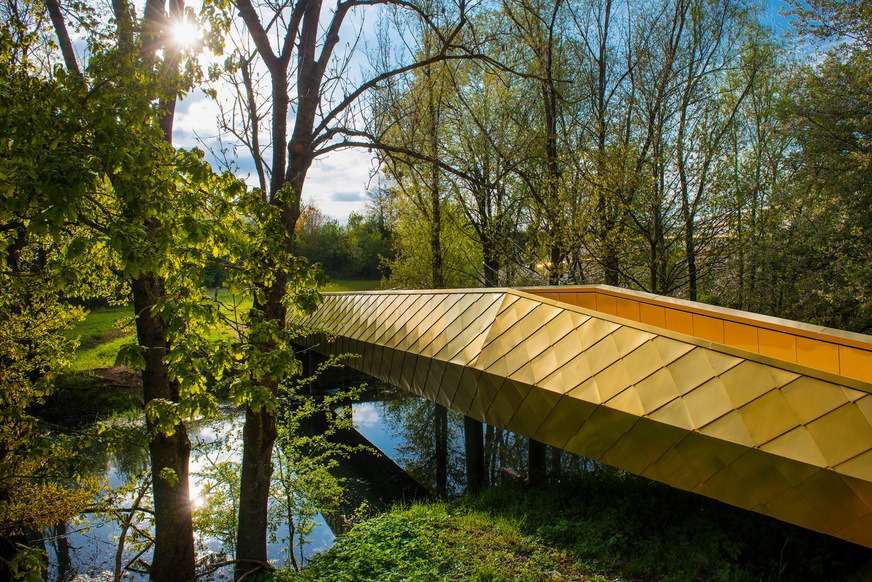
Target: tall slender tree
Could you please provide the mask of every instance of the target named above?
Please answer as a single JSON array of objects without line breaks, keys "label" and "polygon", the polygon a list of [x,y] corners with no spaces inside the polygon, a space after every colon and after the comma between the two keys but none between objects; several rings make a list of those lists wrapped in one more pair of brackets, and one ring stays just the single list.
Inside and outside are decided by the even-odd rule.
[{"label": "tall slender tree", "polygon": [[141,20],[125,0],[113,1],[110,35],[92,29],[86,67],[79,66],[70,45],[61,7],[56,0],[48,0],[48,7],[69,73],[80,91],[68,113],[81,119],[80,146],[94,180],[94,190],[83,197],[89,205],[80,207],[76,219],[114,252],[122,274],[128,278],[133,298],[138,345],[119,354],[119,358],[141,368],[151,464],[155,530],[150,575],[153,580],[191,580],[196,574],[189,480],[190,444],[184,418],[214,408],[203,390],[203,378],[190,357],[207,312],[194,290],[200,285],[203,247],[216,248],[207,223],[228,207],[210,195],[223,190],[198,152],[178,152],[171,146],[176,98],[191,85],[191,77],[179,71],[185,48],[171,39],[172,26],[184,17],[184,2],[147,1]]},{"label": "tall slender tree", "polygon": [[[236,577],[240,579],[266,559],[269,480],[272,472],[271,457],[276,437],[275,400],[283,376],[298,369],[290,353],[290,339],[294,332],[285,323],[296,283],[291,249],[308,171],[315,159],[337,149],[356,146],[375,147],[360,123],[361,96],[398,76],[448,58],[449,50],[466,21],[466,4],[462,1],[449,11],[454,23],[448,26],[436,26],[437,18],[445,18],[430,5],[388,0],[342,0],[329,9],[319,0],[298,0],[293,3],[256,5],[249,0],[236,0],[233,5],[241,20],[238,58],[242,104],[238,109],[244,117],[238,126],[255,161],[261,186],[256,225],[266,243],[252,253],[249,270],[256,295],[248,317],[252,350],[263,365],[240,384],[238,393],[247,392],[243,446],[241,489],[246,493],[240,501]],[[354,44],[345,51],[337,50],[342,34],[356,22],[363,9],[379,5],[416,14],[432,32],[434,50],[427,56],[413,55],[404,63],[356,82],[346,74]],[[270,117],[268,130],[264,132],[258,123],[267,110]],[[266,90],[261,93],[257,72],[263,70]]]}]

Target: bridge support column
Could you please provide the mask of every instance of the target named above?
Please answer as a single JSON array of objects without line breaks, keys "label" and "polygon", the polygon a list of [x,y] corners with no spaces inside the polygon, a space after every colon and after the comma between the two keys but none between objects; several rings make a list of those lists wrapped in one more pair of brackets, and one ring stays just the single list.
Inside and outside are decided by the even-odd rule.
[{"label": "bridge support column", "polygon": [[531,438],[529,439],[528,458],[528,478],[531,483],[539,482],[544,480],[546,476],[546,457],[547,449],[546,445]]},{"label": "bridge support column", "polygon": [[467,488],[467,493],[472,494],[479,492],[485,484],[484,450],[483,439],[483,426],[481,422],[464,415],[464,438],[466,458]]},{"label": "bridge support column", "polygon": [[441,405],[435,403],[434,420],[434,426],[436,457],[436,489],[438,494],[443,497],[447,497],[448,491],[447,469],[448,463],[448,409]]},{"label": "bridge support column", "polygon": [[561,478],[562,470],[562,457],[563,451],[556,447],[550,446],[551,462],[550,475],[552,479],[558,480]]}]

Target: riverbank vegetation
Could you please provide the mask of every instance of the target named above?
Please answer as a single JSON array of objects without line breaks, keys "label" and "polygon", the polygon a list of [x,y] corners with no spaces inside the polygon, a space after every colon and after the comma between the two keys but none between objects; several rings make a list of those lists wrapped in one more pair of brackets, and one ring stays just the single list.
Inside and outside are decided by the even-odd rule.
[{"label": "riverbank vegetation", "polygon": [[399,507],[356,526],[301,573],[280,572],[277,580],[336,581],[367,580],[381,582],[406,580],[545,581],[661,580],[674,582],[715,581],[733,582],[826,580],[859,582],[872,576],[870,550],[740,510],[624,473],[607,470],[593,471],[534,486],[518,481],[506,483],[477,495],[448,503],[424,503]]}]

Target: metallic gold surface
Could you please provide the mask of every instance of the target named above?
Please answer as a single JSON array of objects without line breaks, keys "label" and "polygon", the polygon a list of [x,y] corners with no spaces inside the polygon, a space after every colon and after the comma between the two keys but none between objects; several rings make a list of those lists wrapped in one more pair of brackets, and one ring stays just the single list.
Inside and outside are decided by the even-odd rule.
[{"label": "metallic gold surface", "polygon": [[300,321],[329,331],[334,337],[311,336],[304,343],[326,353],[358,352],[351,364],[367,373],[487,423],[649,478],[872,548],[872,393],[872,338],[690,302],[601,286],[545,288],[523,291],[502,289],[329,294],[315,315]]}]

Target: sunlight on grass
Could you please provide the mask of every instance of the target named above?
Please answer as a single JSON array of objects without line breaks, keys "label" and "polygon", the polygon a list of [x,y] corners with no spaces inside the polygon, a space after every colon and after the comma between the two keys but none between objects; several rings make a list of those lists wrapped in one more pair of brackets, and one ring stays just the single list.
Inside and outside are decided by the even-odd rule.
[{"label": "sunlight on grass", "polygon": [[381,280],[334,280],[329,283],[324,291],[333,292],[356,291],[367,291],[381,289]]},{"label": "sunlight on grass", "polygon": [[107,334],[117,329],[118,332],[126,334],[133,332],[133,309],[131,305],[123,305],[96,309],[89,311],[84,320],[74,323],[71,329],[63,331],[68,340],[79,336],[81,345],[94,341],[99,341]]},{"label": "sunlight on grass", "polygon": [[123,345],[135,343],[134,335],[130,334],[123,337],[119,337],[92,347],[77,350],[75,354],[75,358],[69,369],[73,371],[87,371],[99,368],[106,368],[114,366],[115,360],[118,352]]},{"label": "sunlight on grass", "polygon": [[211,296],[221,302],[222,313],[227,317],[233,320],[241,321],[244,315],[252,306],[252,300],[249,294],[245,293],[240,296],[235,296],[230,293],[229,289],[225,288],[221,288]]},{"label": "sunlight on grass", "polygon": [[[113,366],[119,349],[124,345],[135,341],[135,330],[133,318],[133,309],[131,305],[122,305],[91,310],[84,319],[65,332],[66,337],[71,338],[79,337],[80,346],[74,355],[74,361],[70,367],[70,371],[85,371]],[[210,297],[221,302],[222,313],[229,319],[241,322],[245,314],[252,307],[252,300],[248,294],[234,297],[226,287],[209,293]],[[361,291],[378,289],[381,282],[377,280],[338,280],[330,283],[325,291]],[[235,338],[235,333],[230,325],[210,334],[211,341],[225,341]]]}]

